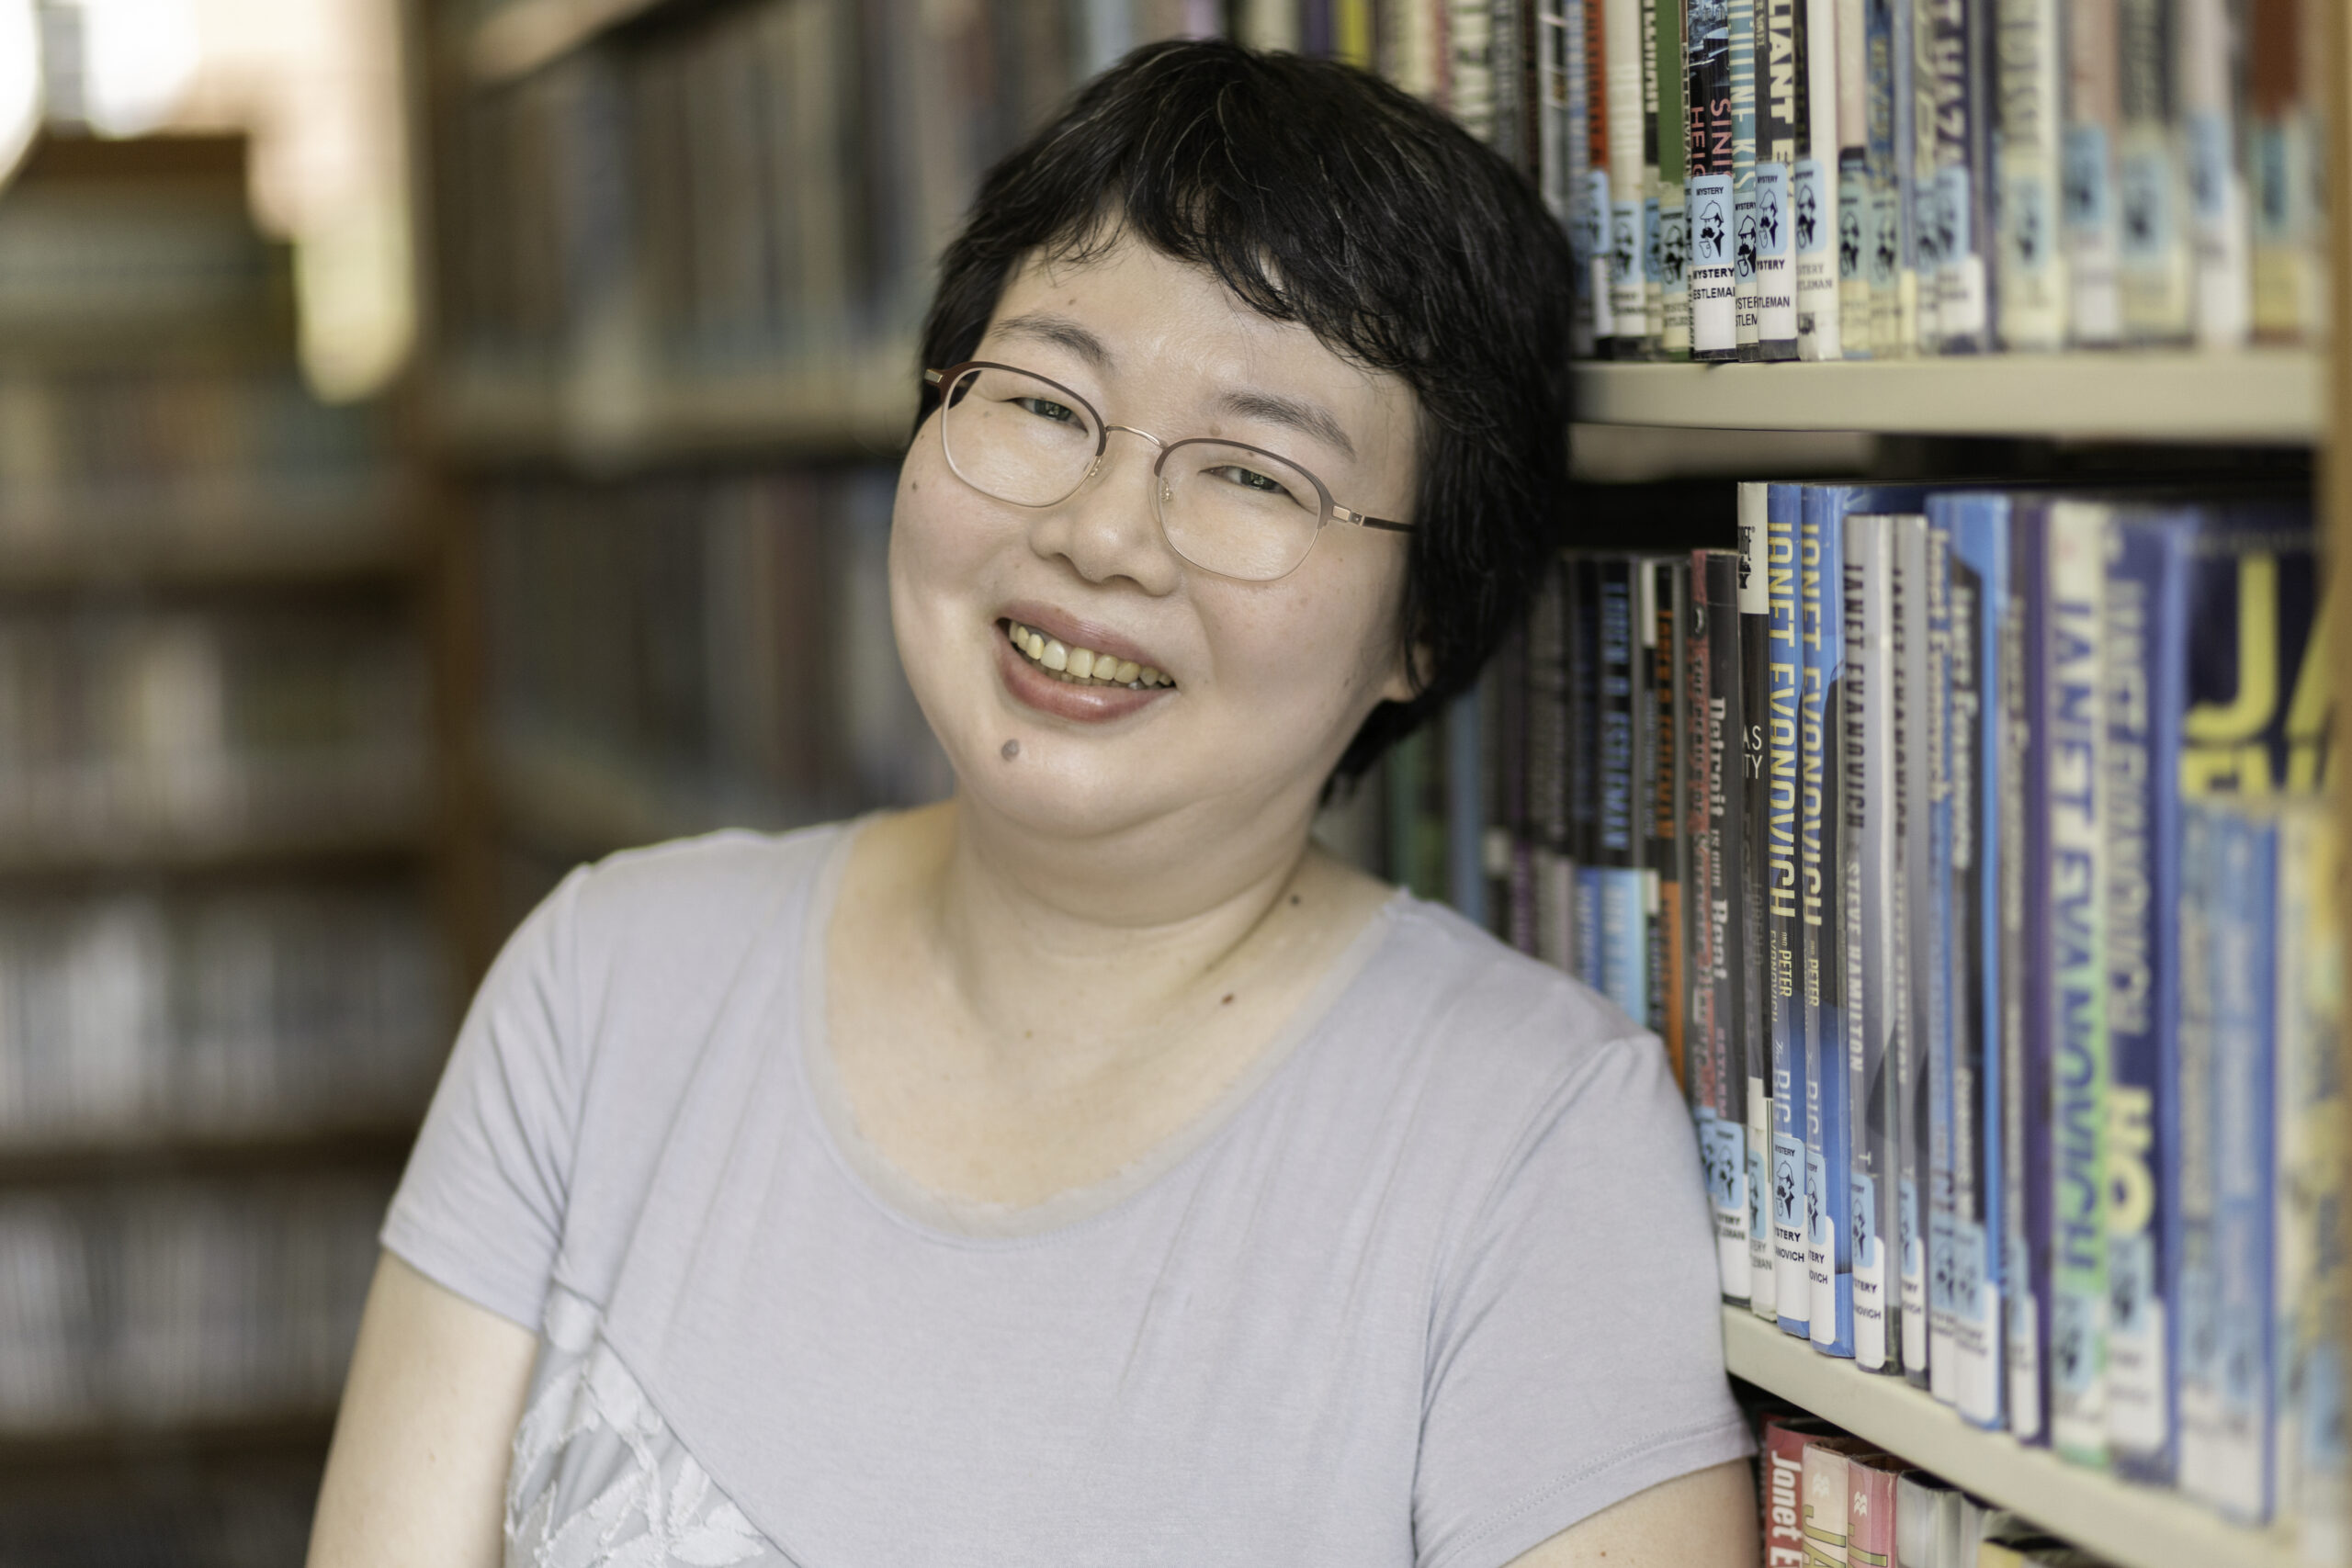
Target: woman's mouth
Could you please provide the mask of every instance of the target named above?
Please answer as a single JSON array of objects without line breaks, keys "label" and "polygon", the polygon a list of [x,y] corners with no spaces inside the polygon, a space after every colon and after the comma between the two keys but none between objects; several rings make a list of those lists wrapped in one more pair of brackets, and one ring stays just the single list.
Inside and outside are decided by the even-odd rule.
[{"label": "woman's mouth", "polygon": [[1159,670],[1083,648],[1072,648],[1021,624],[1010,621],[1003,623],[1011,646],[1035,667],[1066,683],[1078,686],[1117,687],[1138,691],[1176,685],[1173,679]]}]

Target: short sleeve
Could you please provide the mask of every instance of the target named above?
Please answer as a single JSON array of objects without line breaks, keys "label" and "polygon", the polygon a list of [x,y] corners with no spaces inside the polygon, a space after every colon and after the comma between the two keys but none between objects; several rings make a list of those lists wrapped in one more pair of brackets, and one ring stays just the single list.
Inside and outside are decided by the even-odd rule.
[{"label": "short sleeve", "polygon": [[382,1246],[439,1284],[536,1332],[562,1234],[579,1116],[583,1044],[576,1000],[574,946],[580,890],[589,872],[578,869],[518,928],[489,972],[465,1020],[381,1231]]},{"label": "short sleeve", "polygon": [[1431,1324],[1420,1455],[1412,1504],[1419,1568],[1497,1568],[1585,1517],[1648,1487],[1753,1451],[1723,1370],[1717,1273],[1691,1127],[1655,1036],[1645,1034],[1597,1046],[1523,1125],[1484,1205],[1442,1269]]}]

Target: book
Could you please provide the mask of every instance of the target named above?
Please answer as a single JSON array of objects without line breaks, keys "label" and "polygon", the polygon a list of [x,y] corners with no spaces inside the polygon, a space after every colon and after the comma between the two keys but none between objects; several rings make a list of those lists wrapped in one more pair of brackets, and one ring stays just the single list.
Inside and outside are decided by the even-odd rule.
[{"label": "book", "polygon": [[2329,1274],[2337,1268],[2336,1203],[2346,1168],[2337,1127],[2345,1112],[2340,1066],[2343,931],[2338,911],[2343,869],[2338,829],[2325,806],[2317,800],[2279,798],[2269,816],[2276,863],[2273,1123],[2276,1145],[2271,1293],[2273,1307],[2270,1449],[2275,1511],[2321,1527],[2303,1535],[2308,1544],[2324,1548],[2332,1503],[2343,1493],[2339,1475],[2307,1469],[2307,1435],[2326,1424],[2341,1395],[2327,1386],[2338,1377],[2335,1339],[2344,1296]]},{"label": "book", "polygon": [[1772,1220],[1777,1310],[1782,1331],[1808,1338],[1812,1299],[1807,1251],[1812,1222],[1805,1137],[1807,1110],[1812,1106],[1801,968],[1802,955],[1800,821],[1804,757],[1801,744],[1805,660],[1799,612],[1801,489],[1776,483],[1766,488],[1768,631],[1764,714],[1768,762],[1763,893],[1767,950],[1766,984],[1772,1076]]},{"label": "book", "polygon": [[1683,863],[1690,844],[1683,831],[1686,758],[1681,628],[1687,612],[1689,561],[1657,556],[1635,561],[1641,648],[1637,656],[1648,665],[1638,727],[1646,954],[1647,1017],[1665,1044],[1679,1081],[1689,1082],[1690,1044],[1687,1032],[1683,911],[1687,879]]},{"label": "book", "polygon": [[1905,259],[1910,252],[1905,206],[1910,182],[1909,107],[1901,101],[1907,91],[1908,0],[1863,0],[1869,219],[1864,236],[1871,316],[1867,336],[1871,358],[1900,357],[1909,353],[1914,340],[1905,328],[1917,322],[1904,309]]},{"label": "book", "polygon": [[[1996,342],[2008,352],[2052,352],[2066,346],[2068,324],[2068,259],[2061,217],[2063,123],[2061,119],[2062,38],[2057,0],[1992,0],[1997,114],[1994,118],[1995,206],[1998,232],[1992,252],[1995,260]],[[2094,153],[2094,166],[2104,170],[2103,155]],[[2104,198],[2103,181],[2090,199]]]},{"label": "book", "polygon": [[1758,119],[1756,55],[1760,7],[1770,0],[1728,0],[1729,73],[1732,139],[1731,172],[1733,182],[1733,256],[1736,278],[1737,357],[1750,361],[1761,358],[1761,321],[1758,270],[1759,212],[1756,176]]},{"label": "book", "polygon": [[2327,12],[2320,0],[2253,0],[2247,10],[2247,159],[2252,212],[2250,254],[2252,334],[2264,343],[2291,344],[2309,341],[2325,320],[2323,184],[2318,166],[2327,52],[2321,36]]},{"label": "book", "polygon": [[1586,0],[1588,14],[1600,13],[1605,44],[1610,179],[1607,237],[1611,356],[1629,359],[1644,356],[1651,333],[1644,265],[1647,247],[1643,233],[1647,201],[1653,197],[1645,184],[1655,166],[1655,94],[1644,94],[1642,0]]},{"label": "book", "polygon": [[2031,498],[2010,507],[2008,616],[2004,624],[1998,675],[2004,713],[2000,784],[2001,1042],[2004,1237],[2004,1365],[2010,1430],[2028,1446],[2049,1445],[2048,1336],[2052,1312],[2050,1229],[2052,1054],[2049,1047],[2046,919],[2037,925],[2033,915],[2045,904],[2050,849],[2047,813],[2033,807],[2047,764],[2046,683],[2040,677],[2047,625],[2046,498]]},{"label": "book", "polygon": [[1657,169],[1657,216],[1649,227],[1648,265],[1651,285],[1658,293],[1657,353],[1668,360],[1688,358],[1691,348],[1689,278],[1690,243],[1686,197],[1691,119],[1688,92],[1684,26],[1687,12],[1684,0],[1650,0],[1649,59],[1645,65],[1655,82]]},{"label": "book", "polygon": [[1741,483],[1736,492],[1738,632],[1743,716],[1740,736],[1744,807],[1742,853],[1732,873],[1739,878],[1740,945],[1748,957],[1739,984],[1741,1024],[1747,1055],[1747,1134],[1750,1210],[1751,1309],[1761,1316],[1777,1319],[1779,1275],[1775,1235],[1778,1118],[1773,1096],[1780,1090],[1775,1057],[1769,882],[1772,874],[1772,642],[1771,547],[1767,486]]},{"label": "book", "polygon": [[[1948,1332],[1953,1402],[1965,1418],[1983,1427],[2003,1425],[2005,1166],[2003,1051],[1997,1031],[2002,1016],[2003,771],[2008,711],[2001,655],[2009,612],[2008,504],[2006,495],[1983,492],[1950,492],[1928,497],[1930,525],[1951,539],[1947,562],[1948,780],[1951,789],[1949,903],[1950,1024],[1953,1113]],[[1930,1373],[1939,1361],[1931,1318]]]},{"label": "book", "polygon": [[[1942,1404],[1957,1404],[1957,1349],[1954,1341],[1954,1228],[1959,1161],[1963,1157],[1966,1089],[1955,1075],[1952,857],[1954,788],[1952,777],[1951,536],[1948,525],[1928,513],[1916,528],[1925,576],[1926,677],[1920,698],[1927,744],[1925,791],[1927,826],[1924,895],[1912,895],[1914,962],[1907,971],[1917,1019],[1923,1002],[1929,1088],[1929,1141],[1926,1194],[1926,1315],[1919,1327],[1929,1393]],[[1907,606],[1911,596],[1908,581],[1901,584]]]},{"label": "book", "polygon": [[1871,357],[1871,273],[1869,256],[1873,245],[1873,228],[1872,98],[1870,88],[1871,32],[1866,23],[1870,8],[1867,0],[1838,0],[1836,10],[1836,227],[1840,350],[1842,358]]},{"label": "book", "polygon": [[1792,171],[1799,359],[1828,362],[1843,357],[1841,288],[1841,231],[1839,31],[1841,11],[1860,9],[1846,0],[1804,0],[1803,75],[1806,121],[1800,154]]},{"label": "book", "polygon": [[2079,347],[2112,346],[2122,340],[2121,254],[2122,211],[2118,164],[2122,146],[2120,0],[2071,0],[2062,34],[2065,73],[2062,183],[2063,242],[2066,264],[2068,342]]},{"label": "book", "polygon": [[1991,144],[1992,98],[1987,75],[1990,9],[1996,0],[1919,0],[1915,21],[1919,66],[1917,83],[1923,164],[1919,194],[1921,347],[1946,354],[1987,352],[1994,346],[1990,332]]},{"label": "book", "polygon": [[1928,1384],[1928,1216],[1933,1157],[1938,1141],[1932,963],[1937,919],[1932,894],[1933,698],[1941,696],[1941,677],[1931,644],[1926,518],[1909,510],[1894,519],[1893,533],[1893,653],[1895,660],[1893,787],[1895,797],[1896,886],[1895,913],[1903,936],[1896,952],[1895,1089],[1900,1122],[1895,1140],[1902,1371],[1908,1381],[1923,1388]]},{"label": "book", "polygon": [[2123,338],[2133,344],[2184,344],[2190,336],[2192,293],[2184,172],[2176,130],[2179,7],[2192,0],[2116,0],[2120,127],[2118,158],[2120,216],[2119,278]]},{"label": "book", "polygon": [[2249,339],[2252,310],[2248,197],[2240,144],[2245,60],[2245,8],[2239,0],[2175,0],[2177,112],[2184,163],[2191,264],[2190,304],[2196,344],[2209,350],[2240,347]]},{"label": "book", "polygon": [[1690,245],[1687,289],[1690,308],[1691,358],[1706,363],[1738,357],[1736,260],[1734,243],[1736,216],[1731,72],[1731,0],[1690,0],[1686,11],[1686,86],[1690,120],[1685,200]]},{"label": "book", "polygon": [[1809,1438],[1804,1444],[1802,1465],[1804,1562],[1808,1564],[1848,1564],[1853,1488],[1850,1462],[1855,1456],[1871,1452],[1872,1447],[1860,1438],[1838,1436],[1821,1436]]},{"label": "book", "polygon": [[1892,1455],[1858,1453],[1848,1458],[1849,1487],[1847,1559],[1849,1568],[1892,1568],[1897,1558],[1899,1509],[1898,1494],[1902,1479],[1915,1468],[1908,1461]]},{"label": "book", "polygon": [[2042,817],[2049,860],[2041,873],[2029,872],[2028,930],[2041,934],[2048,989],[2035,999],[2048,1010],[2027,1028],[2046,1032],[2052,1078],[2050,1403],[2052,1446],[2075,1462],[2103,1466],[2109,1454],[2106,1411],[2108,1054],[2104,931],[2103,747],[2105,739],[2101,626],[2107,509],[2095,502],[2058,501],[2050,506],[2041,545],[2046,555],[2033,574],[2042,635],[2027,676],[2046,730],[2028,781],[2028,811]]},{"label": "book", "polygon": [[1794,173],[1810,133],[1805,0],[1752,0],[1755,9],[1755,56],[1756,131],[1754,258],[1759,359],[1782,362],[1798,358],[1797,246]]},{"label": "book", "polygon": [[2179,765],[2186,685],[2185,653],[2197,634],[2185,619],[2195,522],[2188,513],[2120,507],[2109,523],[2103,626],[2106,666],[2106,926],[2110,1066],[2108,1168],[2109,1287],[2108,1425],[2117,1471],[2144,1481],[2170,1481],[2176,1423],[2171,1376],[2177,1320],[2168,1292],[2178,1217],[2170,1166],[2178,1140],[2177,1051]]},{"label": "book", "polygon": [[1690,620],[1692,764],[1700,777],[1691,794],[1690,835],[1700,851],[1690,899],[1694,948],[1705,960],[1694,966],[1692,1017],[1703,1016],[1717,1086],[1712,1124],[1702,1124],[1702,1151],[1713,1205],[1723,1293],[1726,1300],[1746,1303],[1752,1292],[1747,1138],[1749,1082],[1748,1013],[1751,975],[1747,947],[1745,711],[1738,592],[1739,558],[1732,551],[1697,551],[1691,559],[1692,607]]},{"label": "book", "polygon": [[1838,859],[1844,882],[1846,1041],[1852,1149],[1852,1249],[1856,1361],[1866,1371],[1900,1371],[1897,1157],[1900,1109],[1895,1094],[1895,1015],[1899,1006],[1897,851],[1891,738],[1894,729],[1894,529],[1887,516],[1859,513],[1848,518],[1844,541],[1846,681],[1842,765],[1845,773]]},{"label": "book", "polygon": [[1847,1108],[1848,1066],[1844,1038],[1845,926],[1837,854],[1844,753],[1843,532],[1848,513],[1860,499],[1843,487],[1808,486],[1803,490],[1799,545],[1799,633],[1804,659],[1799,714],[1799,872],[1797,949],[1804,1051],[1808,1273],[1812,1290],[1809,1326],[1815,1348],[1838,1357],[1855,1354],[1851,1196],[1851,1129]]},{"label": "book", "polygon": [[1815,1439],[1835,1435],[1828,1424],[1806,1416],[1782,1413],[1766,1416],[1758,1441],[1758,1496],[1765,1564],[1802,1565],[1805,1561],[1804,1511],[1806,1500],[1804,1483],[1806,1449]]},{"label": "book", "polygon": [[1611,111],[1611,71],[1606,34],[1610,0],[1581,0],[1582,26],[1579,31],[1582,67],[1583,117],[1586,131],[1582,185],[1571,198],[1582,204],[1572,209],[1571,232],[1582,249],[1584,286],[1589,296],[1594,351],[1614,353],[1619,330],[1614,318],[1615,300],[1614,233],[1616,159],[1612,141],[1620,121]]},{"label": "book", "polygon": [[1945,1483],[1924,1471],[1913,1470],[1899,1475],[1895,1483],[1896,1568],[1940,1568],[1950,1556],[1948,1544],[1960,1495]]}]

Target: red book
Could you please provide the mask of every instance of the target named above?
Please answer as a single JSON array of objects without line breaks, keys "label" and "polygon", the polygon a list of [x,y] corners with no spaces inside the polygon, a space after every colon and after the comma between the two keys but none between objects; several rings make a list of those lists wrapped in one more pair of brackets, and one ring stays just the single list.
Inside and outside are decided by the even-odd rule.
[{"label": "red book", "polygon": [[1843,1436],[1813,1438],[1806,1442],[1804,1451],[1804,1562],[1813,1568],[1849,1568],[1849,1510],[1851,1495],[1850,1460],[1878,1451],[1862,1439]]},{"label": "red book", "polygon": [[1894,1568],[1896,1559],[1897,1478],[1914,1466],[1894,1455],[1857,1455],[1849,1462],[1848,1562],[1850,1568]]},{"label": "red book", "polygon": [[1803,1495],[1804,1456],[1806,1443],[1836,1434],[1836,1429],[1815,1417],[1780,1414],[1765,1420],[1759,1450],[1759,1497],[1763,1524],[1763,1568],[1802,1568],[1804,1563]]}]

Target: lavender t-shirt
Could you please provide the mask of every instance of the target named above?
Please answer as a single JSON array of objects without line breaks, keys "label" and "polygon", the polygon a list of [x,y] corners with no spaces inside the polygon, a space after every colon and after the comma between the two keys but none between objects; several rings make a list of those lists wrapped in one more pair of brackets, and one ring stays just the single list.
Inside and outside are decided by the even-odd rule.
[{"label": "lavender t-shirt", "polygon": [[1750,1451],[1722,1371],[1712,1246],[1690,1130],[1657,1042],[1587,988],[1514,953],[1446,910],[1400,895],[1385,905],[1258,1065],[1187,1131],[1112,1179],[1028,1210],[950,1201],[919,1190],[860,1137],[822,1039],[823,933],[853,830],[835,827],[775,838],[734,831],[618,856],[571,875],[516,933],[476,998],[383,1232],[385,1245],[429,1278],[543,1336],[508,1493],[509,1563],[893,1565],[1240,1563],[1488,1568],[1644,1487]]}]

